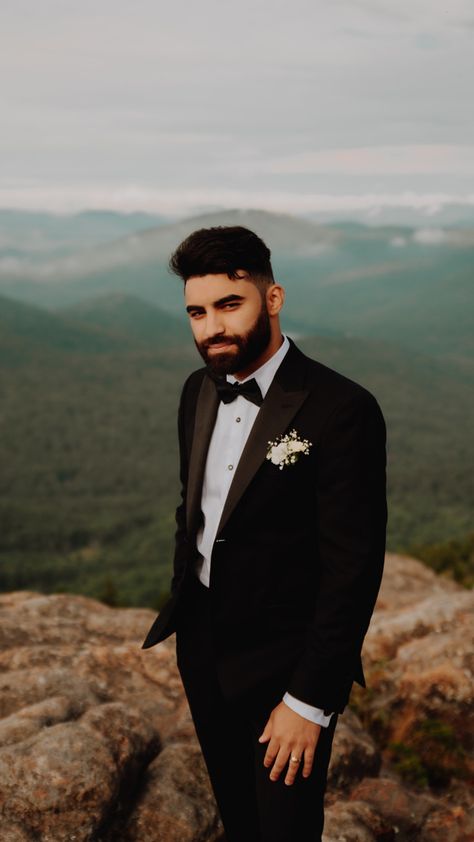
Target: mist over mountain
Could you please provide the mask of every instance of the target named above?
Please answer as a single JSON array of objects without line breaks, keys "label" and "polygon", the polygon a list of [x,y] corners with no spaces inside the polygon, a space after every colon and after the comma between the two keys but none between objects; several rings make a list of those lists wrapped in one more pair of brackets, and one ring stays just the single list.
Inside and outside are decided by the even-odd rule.
[{"label": "mist over mountain", "polygon": [[34,280],[44,282],[73,281],[112,269],[147,264],[152,261],[159,264],[166,264],[170,254],[182,239],[197,228],[219,225],[244,225],[257,231],[264,239],[274,244],[278,252],[317,254],[328,243],[339,236],[307,220],[287,215],[270,213],[263,211],[226,210],[201,215],[166,224],[149,226],[144,231],[136,227],[127,236],[110,238],[108,242],[61,258],[55,256],[48,260],[28,259],[13,261],[0,260],[0,279],[17,278],[24,280]]},{"label": "mist over mountain", "polygon": [[109,210],[88,210],[72,214],[57,214],[36,211],[5,209],[0,209],[0,257],[4,262],[6,258],[21,258],[29,257],[38,260],[70,253],[78,249],[89,248],[134,232],[159,225],[168,220],[160,215],[136,212],[128,213],[120,213]]},{"label": "mist over mountain", "polygon": [[28,256],[0,261],[0,293],[47,308],[56,309],[73,306],[87,299],[119,293],[138,297],[175,316],[183,316],[183,284],[166,268],[170,254],[185,236],[197,228],[218,225],[242,224],[256,231],[270,245],[276,278],[286,288],[285,313],[288,327],[300,334],[333,333],[391,340],[412,349],[450,357],[460,362],[474,359],[472,311],[472,274],[474,262],[474,229],[395,226],[371,227],[354,223],[320,224],[293,216],[250,210],[228,210],[152,227],[70,255],[39,261]]},{"label": "mist over mountain", "polygon": [[371,226],[408,226],[418,228],[448,227],[459,228],[474,228],[474,201],[462,203],[446,202],[425,207],[393,206],[375,203],[365,208],[353,208],[343,212],[327,210],[316,211],[304,215],[308,218],[321,223],[332,224],[341,221],[350,221]]}]

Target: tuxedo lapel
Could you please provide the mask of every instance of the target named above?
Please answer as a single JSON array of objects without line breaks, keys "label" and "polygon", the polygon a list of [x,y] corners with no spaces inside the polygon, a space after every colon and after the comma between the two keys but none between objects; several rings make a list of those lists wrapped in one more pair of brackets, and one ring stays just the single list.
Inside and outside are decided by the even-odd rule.
[{"label": "tuxedo lapel", "polygon": [[[216,535],[220,533],[252,479],[266,457],[269,441],[282,434],[308,395],[310,390],[306,385],[306,358],[289,337],[290,347],[277,370],[254,422],[237,466],[222,512]],[[187,527],[190,534],[198,526],[203,480],[207,453],[219,405],[219,400],[213,380],[205,373],[201,386],[196,407],[195,425],[188,476],[187,499]]]},{"label": "tuxedo lapel", "polygon": [[268,443],[284,432],[309,393],[309,389],[302,387],[297,388],[291,374],[295,368],[295,361],[291,346],[276,372],[250,432],[240,458],[225,502],[216,534],[216,538],[224,527],[246,489],[266,457],[269,447]]},{"label": "tuxedo lapel", "polygon": [[188,535],[194,534],[194,530],[198,528],[202,489],[207,453],[219,405],[219,400],[214,381],[205,373],[202,381],[196,405],[195,424],[188,473],[186,504],[187,522],[187,529]]}]

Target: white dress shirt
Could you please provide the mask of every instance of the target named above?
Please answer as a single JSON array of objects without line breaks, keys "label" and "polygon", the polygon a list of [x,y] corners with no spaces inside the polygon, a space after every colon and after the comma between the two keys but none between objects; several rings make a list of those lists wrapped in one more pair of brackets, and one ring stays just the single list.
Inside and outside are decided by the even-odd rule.
[{"label": "white dress shirt", "polygon": [[[220,401],[214,427],[209,446],[203,481],[201,504],[203,515],[203,525],[197,533],[196,546],[202,558],[198,559],[196,572],[201,582],[209,588],[210,578],[210,561],[216,533],[223,507],[241,454],[260,407],[240,395],[232,401],[226,404]],[[290,346],[287,336],[283,335],[283,342],[271,358],[241,382],[252,378],[256,379],[264,399],[277,369]],[[303,702],[286,692],[282,700],[291,708],[305,718],[324,727],[329,725],[332,714],[325,715],[323,710]],[[237,379],[232,374],[226,374],[227,380],[234,383]]]}]

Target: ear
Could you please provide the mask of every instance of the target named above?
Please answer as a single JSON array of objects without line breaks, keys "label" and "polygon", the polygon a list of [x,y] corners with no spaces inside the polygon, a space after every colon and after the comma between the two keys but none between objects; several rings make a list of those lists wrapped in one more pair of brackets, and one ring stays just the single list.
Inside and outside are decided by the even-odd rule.
[{"label": "ear", "polygon": [[285,298],[285,288],[279,284],[270,284],[266,293],[266,302],[269,315],[275,316],[279,313],[283,306]]}]

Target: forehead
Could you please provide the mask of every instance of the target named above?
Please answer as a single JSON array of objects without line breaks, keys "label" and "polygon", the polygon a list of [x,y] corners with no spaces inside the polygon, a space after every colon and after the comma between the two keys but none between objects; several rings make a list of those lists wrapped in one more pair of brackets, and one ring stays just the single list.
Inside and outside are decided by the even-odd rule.
[{"label": "forehead", "polygon": [[227,274],[222,274],[210,274],[203,276],[193,276],[188,279],[185,285],[184,292],[186,305],[198,305],[200,306],[211,305],[220,299],[233,294],[247,297],[255,295],[258,297],[258,291],[256,286],[246,275],[238,278],[229,278]]}]

